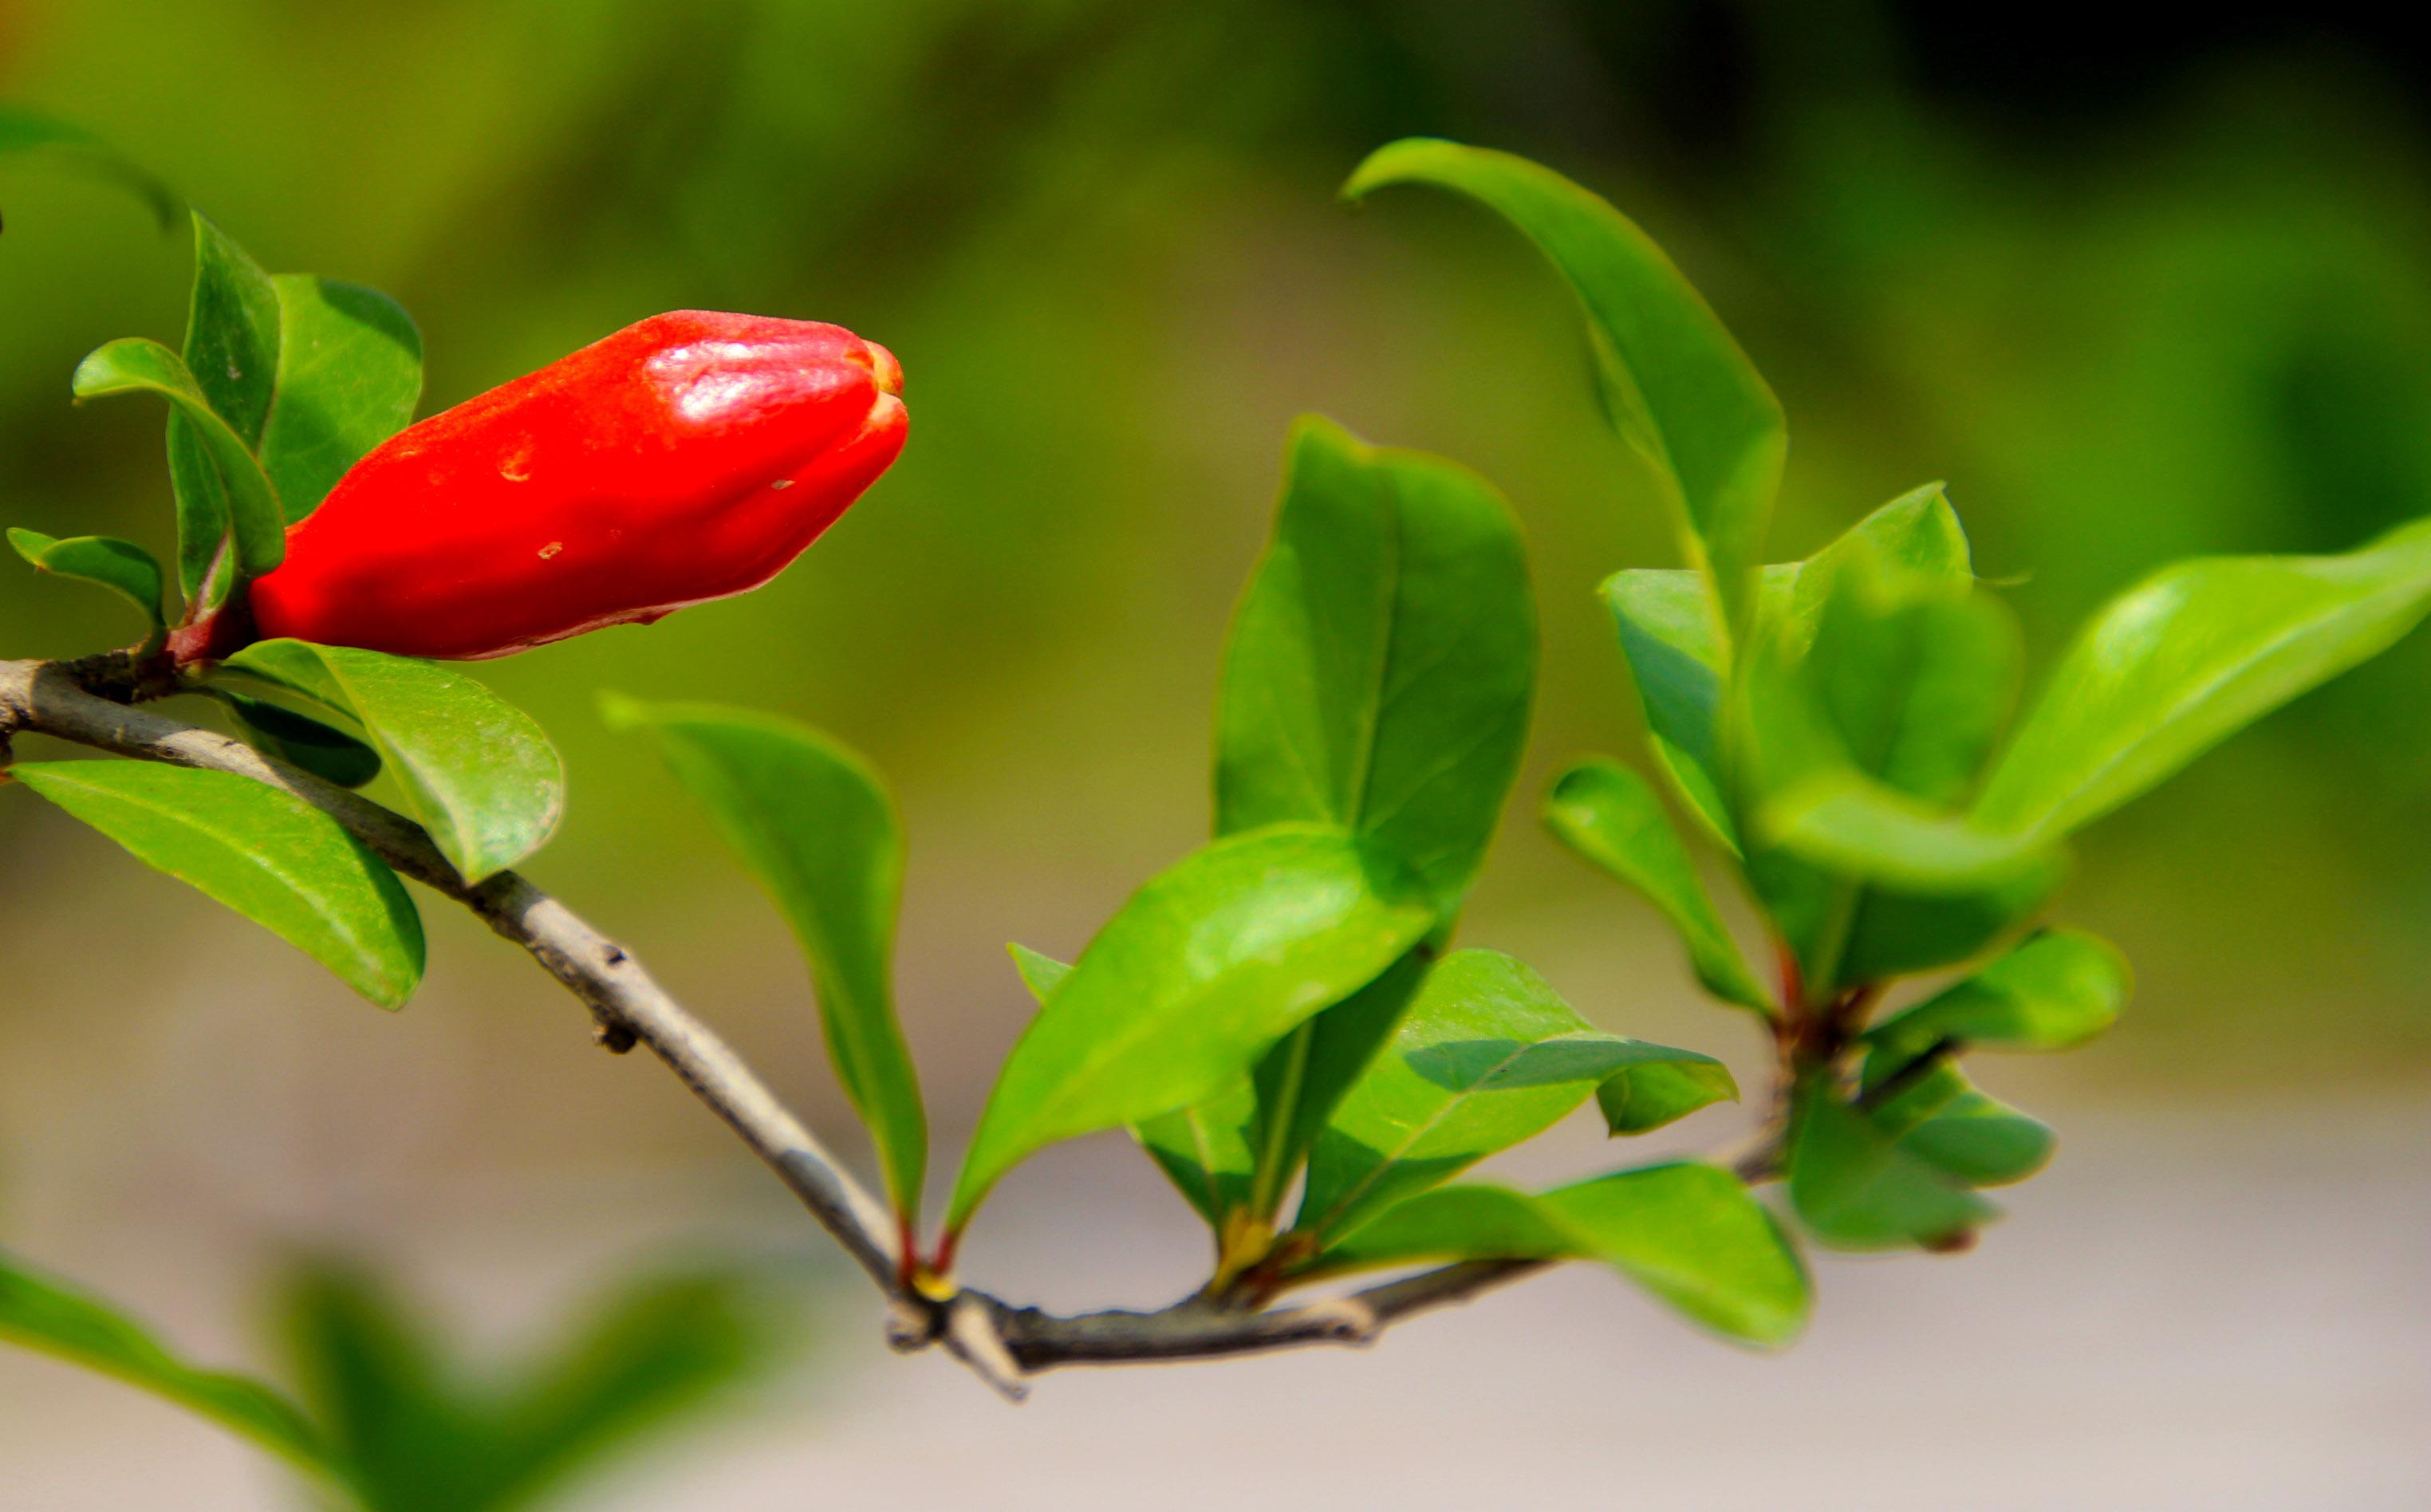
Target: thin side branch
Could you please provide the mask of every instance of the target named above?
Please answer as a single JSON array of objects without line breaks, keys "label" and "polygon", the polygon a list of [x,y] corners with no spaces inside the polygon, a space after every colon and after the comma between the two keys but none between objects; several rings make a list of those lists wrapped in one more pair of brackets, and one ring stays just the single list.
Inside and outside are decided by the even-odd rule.
[{"label": "thin side branch", "polygon": [[1262,1311],[1219,1306],[1196,1298],[1156,1312],[1111,1310],[1064,1318],[966,1290],[941,1303],[903,1289],[891,1218],[885,1207],[852,1177],[723,1040],[667,994],[630,953],[556,899],[510,871],[468,886],[418,824],[228,737],[88,692],[68,664],[0,661],[0,764],[7,763],[11,731],[38,731],[130,758],[232,773],[285,790],[328,814],[394,869],[470,908],[498,934],[523,948],[591,1011],[600,1041],[613,1050],[645,1044],[771,1168],[889,1299],[889,1338],[905,1351],[938,1343],[1011,1400],[1027,1395],[1019,1376],[1063,1366],[1212,1358],[1322,1343],[1364,1345],[1403,1318],[1459,1302],[1543,1268],[1535,1261],[1483,1261],[1442,1267],[1334,1299]]}]

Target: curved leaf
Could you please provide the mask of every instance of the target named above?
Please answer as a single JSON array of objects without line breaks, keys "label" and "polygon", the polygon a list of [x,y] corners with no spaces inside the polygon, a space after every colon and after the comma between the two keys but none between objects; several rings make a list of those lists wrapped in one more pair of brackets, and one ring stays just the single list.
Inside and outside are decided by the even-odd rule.
[{"label": "curved leaf", "polygon": [[2024,835],[1989,830],[1956,813],[1936,809],[1893,787],[1847,768],[1824,771],[1797,783],[1764,806],[1758,825],[1769,844],[1835,875],[1916,897],[1982,894],[2049,867],[2056,861],[2050,846]]},{"label": "curved leaf", "polygon": [[1695,1053],[1644,1044],[1644,1050],[1664,1052],[1620,1069],[1598,1087],[1596,1100],[1613,1136],[1635,1135],[1661,1128],[1717,1102],[1737,1100],[1740,1094],[1735,1079],[1721,1063]]},{"label": "curved leaf", "polygon": [[255,643],[222,663],[221,672],[247,675],[340,711],[358,721],[434,842],[468,882],[477,882],[513,865],[544,845],[562,815],[565,777],[558,752],[533,719],[453,667],[357,648],[281,639]]},{"label": "curved leaf", "polygon": [[164,232],[173,226],[183,201],[164,181],[123,154],[101,136],[75,123],[21,105],[0,105],[0,154],[37,152],[52,155],[121,185],[145,203]]},{"label": "curved leaf", "polygon": [[1731,1173],[1710,1165],[1684,1162],[1616,1173],[1534,1196],[1484,1184],[1451,1186],[1401,1202],[1350,1234],[1312,1266],[1311,1271],[1333,1271],[1416,1262],[1493,1258],[1599,1261],[1618,1270],[1691,1320],[1741,1342],[1769,1347],[1786,1344],[1802,1329],[1812,1298],[1805,1270],[1772,1218]]},{"label": "curved leaf", "polygon": [[1697,977],[1708,991],[1726,1001],[1769,1015],[1774,1008],[1723,924],[1654,791],[1636,772],[1608,759],[1593,758],[1574,765],[1559,779],[1548,799],[1544,815],[1549,829],[1581,858],[1640,893],[1661,912],[1683,939]]},{"label": "curved leaf", "polygon": [[[247,578],[264,575],[283,561],[285,522],[274,488],[245,441],[216,412],[185,362],[166,346],[143,338],[123,338],[97,348],[79,364],[72,385],[78,400],[135,392],[153,392],[170,402],[224,491],[228,525],[233,535],[236,565]],[[192,550],[181,496],[180,549],[181,573],[191,594],[198,589],[218,539],[214,534],[210,551]]]},{"label": "curved leaf", "polygon": [[1244,1077],[1260,1054],[1301,1021],[1375,978],[1433,925],[1434,916],[1413,881],[1342,830],[1315,826],[1279,826],[1216,841],[1150,882],[1100,931],[1009,1055],[981,1119],[957,1184],[947,1227],[957,1233],[996,1181],[1025,1157],[1060,1139],[1142,1120],[1218,1095]]},{"label": "curved leaf", "polygon": [[1464,194],[1502,217],[1534,244],[1576,293],[1585,314],[1606,412],[1622,440],[1647,462],[1675,516],[1688,560],[1714,579],[1726,624],[1742,619],[1786,450],[1786,420],[1776,398],[1713,311],[1652,240],[1608,203],[1547,168],[1511,155],[1426,139],[1410,139],[1380,148],[1355,170],[1342,193],[1354,200],[1390,183],[1428,184]]},{"label": "curved leaf", "polygon": [[1975,816],[1987,827],[2047,836],[2072,831],[2151,788],[2238,729],[2392,645],[2431,611],[2431,521],[2423,519],[2343,556],[2214,558],[2169,565],[2101,611],[2081,632],[1987,781]]},{"label": "curved leaf", "polygon": [[364,997],[384,1007],[400,1007],[418,984],[424,963],[424,941],[418,916],[398,878],[326,814],[293,795],[233,774],[134,762],[19,763],[8,770],[20,783],[124,846],[130,853],[260,923],[320,962]]},{"label": "curved leaf", "polygon": [[899,819],[880,780],[863,758],[816,731],[777,716],[696,704],[647,704],[611,695],[601,704],[611,724],[654,733],[671,771],[707,808],[716,828],[784,914],[810,962],[830,1058],[850,1099],[872,1133],[898,1214],[916,1216],[927,1154],[927,1130],[915,1071],[897,1020],[892,992],[892,949],[901,894],[903,843]]},{"label": "curved leaf", "polygon": [[1869,1050],[1864,1084],[1870,1088],[1896,1073],[1908,1062],[1941,1044],[1970,1049],[2053,1050],[2072,1048],[2099,1034],[2116,1020],[2127,999],[2132,978],[2124,956],[2105,941],[2079,930],[2053,930],[2035,936],[1970,978],[1869,1030],[1864,1037]]},{"label": "curved leaf", "polygon": [[1316,1142],[1296,1231],[1322,1237],[1354,1229],[1364,1218],[1450,1179],[1479,1160],[1535,1135],[1568,1115],[1604,1082],[1631,1067],[1662,1063],[1712,1063],[1709,1057],[1611,1035],[1591,1028],[1536,974],[1510,956],[1475,949],[1454,952],[1434,967],[1386,1050],[1350,1090]]},{"label": "curved leaf", "polygon": [[1840,1250],[1869,1251],[1915,1247],[1940,1250],[1962,1246],[1976,1230],[1999,1215],[1997,1209],[1826,1089],[1806,1088],[1799,1096],[1788,1152],[1788,1189],[1799,1218],[1820,1243]]},{"label": "curved leaf", "polygon": [[[1742,849],[1731,797],[1734,785],[1722,758],[1722,704],[1732,659],[1718,630],[1709,587],[1693,572],[1630,569],[1608,578],[1599,590],[1613,618],[1641,701],[1657,762],[1696,820],[1734,856]],[[1759,606],[1767,638],[1789,658],[1802,657],[1817,634],[1831,590],[1851,562],[1861,559],[1903,572],[1961,583],[1972,579],[1967,540],[1940,485],[1930,483],[1880,506],[1808,560],[1766,566],[1758,579]]]},{"label": "curved leaf", "polygon": [[59,539],[20,528],[10,528],[7,533],[10,545],[23,559],[39,570],[104,587],[123,596],[143,613],[156,631],[164,625],[165,579],[158,563],[143,547],[112,537],[89,536]]},{"label": "curved leaf", "polygon": [[338,785],[351,788],[364,785],[378,774],[381,764],[378,752],[360,739],[322,721],[271,702],[216,688],[210,690],[230,711],[245,739],[256,748]]},{"label": "curved leaf", "polygon": [[[200,212],[193,212],[193,269],[183,358],[206,401],[256,457],[275,386],[278,334],[277,299],[271,278],[235,242]],[[168,427],[168,456],[178,518],[180,580],[190,599],[201,597],[229,526],[228,488],[204,440],[186,417],[173,412]],[[223,594],[232,580],[211,580],[209,593]]]},{"label": "curved leaf", "polygon": [[108,1375],[152,1393],[232,1432],[321,1481],[325,1489],[343,1492],[346,1477],[319,1433],[293,1403],[262,1383],[237,1374],[200,1369],[176,1356],[142,1324],[98,1298],[40,1273],[0,1251],[0,1338]]}]

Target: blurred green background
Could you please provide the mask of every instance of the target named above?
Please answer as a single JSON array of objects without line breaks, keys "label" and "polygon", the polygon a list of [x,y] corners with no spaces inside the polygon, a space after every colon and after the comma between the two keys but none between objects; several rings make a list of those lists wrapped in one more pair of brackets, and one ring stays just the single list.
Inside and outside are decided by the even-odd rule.
[{"label": "blurred green background", "polygon": [[[0,94],[84,121],[166,176],[266,263],[377,284],[414,311],[428,349],[428,413],[658,309],[699,305],[835,320],[889,344],[906,363],[914,438],[901,463],[813,553],[763,593],[484,667],[552,730],[573,772],[568,824],[529,871],[639,949],[848,1144],[783,932],[637,743],[603,729],[595,689],[746,701],[807,717],[869,751],[899,790],[913,843],[901,967],[905,1016],[945,1140],[959,1139],[1027,1010],[1001,943],[1070,952],[1134,883],[1204,835],[1210,711],[1222,626],[1265,533],[1286,422],[1303,409],[1479,467],[1518,504],[1544,604],[1546,660],[1530,765],[1465,931],[1528,958],[1604,1027],[1746,1057],[1742,1024],[1690,1003],[1685,968],[1648,914],[1555,850],[1530,812],[1556,764],[1588,748],[1637,754],[1637,716],[1592,586],[1613,568],[1670,561],[1650,491],[1594,414],[1568,296],[1505,231],[1450,203],[1399,193],[1347,211],[1333,189],[1370,146],[1420,131],[1527,152],[1605,193],[1674,253],[1783,395],[1794,443],[1775,547],[1802,555],[1876,501],[1940,477],[2046,664],[2075,620],[2154,564],[2190,552],[2338,549],[2431,507],[2431,242],[2423,63],[2354,7],[2217,10],[2149,41],[2065,5],[1999,31],[1935,5],[1236,0],[1181,8],[1097,0],[929,0],[917,5],[619,0],[19,0],[0,5]],[[587,1050],[579,1013],[470,921],[431,915],[434,967],[423,1000],[383,1021],[279,948],[28,801],[0,802],[0,1141],[27,1221],[65,1231],[166,1178],[123,1175],[166,1143],[194,1214],[239,1252],[293,1228],[413,1245],[398,1214],[464,1206],[498,1171],[662,1164],[766,1211],[780,1201],[663,1079]],[[2103,1044],[2009,1079],[2039,1112],[2154,1099],[2219,1108],[2423,1088],[2431,1073],[2431,635],[2419,635],[2093,832],[2062,914],[2121,940],[2141,973],[2129,1019]],[[113,191],[27,158],[0,165],[0,505],[8,524],[169,545],[158,409],[68,406],[67,375],[102,340],[181,331],[189,249]],[[4,654],[76,654],[127,636],[107,599],[10,565],[0,576]],[[173,947],[174,968],[98,944],[130,913]]]}]

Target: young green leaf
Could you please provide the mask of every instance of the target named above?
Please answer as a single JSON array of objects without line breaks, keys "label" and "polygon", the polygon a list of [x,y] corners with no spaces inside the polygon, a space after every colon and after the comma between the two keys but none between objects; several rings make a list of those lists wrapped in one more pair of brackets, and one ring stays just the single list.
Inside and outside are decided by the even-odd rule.
[{"label": "young green leaf", "polygon": [[158,563],[142,546],[110,537],[90,536],[60,539],[20,528],[10,528],[7,533],[10,545],[24,560],[41,571],[107,588],[134,604],[147,618],[156,632],[163,627],[165,581]]},{"label": "young green leaf", "polygon": [[[193,212],[194,266],[183,358],[206,401],[249,450],[258,456],[262,428],[273,396],[278,336],[277,300],[271,277],[212,222]],[[227,531],[230,513],[229,490],[202,436],[186,417],[173,412],[168,426],[168,452],[173,488],[177,506],[180,580],[190,599],[198,597]],[[211,591],[225,591],[226,579],[212,580]]]},{"label": "young green leaf", "polygon": [[424,382],[420,334],[401,305],[369,287],[292,273],[273,277],[278,317],[275,391],[259,439],[260,456],[291,523],[310,514],[343,475],[370,450],[409,424]]},{"label": "young green leaf", "polygon": [[180,489],[180,572],[189,594],[198,592],[224,530],[233,530],[236,566],[248,578],[267,574],[283,560],[286,524],[274,487],[244,439],[214,410],[184,361],[166,347],[145,338],[125,338],[104,344],[82,361],[72,383],[78,400],[136,392],[151,392],[168,400],[218,492],[195,496],[224,499],[225,522],[207,517],[208,507],[189,519],[184,488]]},{"label": "young green leaf", "polygon": [[453,667],[361,649],[281,639],[255,643],[222,663],[221,673],[247,675],[342,712],[358,721],[434,842],[468,882],[478,882],[523,859],[545,842],[562,815],[565,779],[559,754],[535,721]]},{"label": "young green leaf", "polygon": [[8,771],[24,786],[119,843],[131,853],[260,923],[317,960],[364,997],[384,1008],[401,1006],[420,982],[425,945],[418,916],[397,876],[323,812],[289,793],[227,773],[132,762],[19,763]]},{"label": "young green leaf", "polygon": [[981,1119],[957,1184],[946,1226],[958,1233],[993,1184],[1015,1164],[1048,1144],[1093,1131],[1133,1123],[1216,1096],[1244,1078],[1259,1056],[1301,1021],[1376,978],[1434,925],[1434,914],[1413,878],[1342,830],[1319,826],[1279,826],[1216,841],[1147,883],[1098,934],[1009,1055]]},{"label": "young green leaf", "polygon": [[1307,1021],[1266,1054],[1253,1070],[1251,1084],[1256,1113],[1246,1133],[1258,1151],[1249,1201],[1260,1219],[1272,1219],[1288,1185],[1344,1098],[1383,1050],[1429,975],[1437,953],[1433,941],[1446,932],[1440,926],[1430,937],[1350,998]]},{"label": "young green leaf", "polygon": [[1867,1031],[1866,1085],[1870,1087],[1898,1073],[1911,1060],[1944,1043],[1971,1049],[2056,1050],[2080,1045],[2110,1027],[2126,1002],[2131,978],[2125,958],[2110,944],[2079,930],[2053,930],[2035,936],[1970,978]]},{"label": "young green leaf", "polygon": [[1607,414],[1622,440],[1645,461],[1673,514],[1689,562],[1713,578],[1726,624],[1741,621],[1787,446],[1781,405],[1718,319],[1651,238],[1605,201],[1547,168],[1517,157],[1437,141],[1412,138],[1379,149],[1360,165],[1343,190],[1354,201],[1390,183],[1428,184],[1465,195],[1498,214],[1535,244],[1582,301]]},{"label": "young green leaf", "polygon": [[1042,1006],[1072,969],[1071,965],[1014,942],[1006,947],[1024,986]]},{"label": "young green leaf", "polygon": [[1785,1345],[1800,1332],[1812,1296],[1804,1268],[1773,1218],[1729,1172],[1702,1163],[1679,1163],[1624,1171],[1533,1196],[1492,1185],[1464,1184],[1429,1192],[1392,1207],[1346,1235],[1309,1268],[1325,1272],[1420,1262],[1491,1258],[1598,1261],[1612,1267],[1695,1322],[1738,1341],[1764,1347]]},{"label": "young green leaf", "polygon": [[2143,793],[2243,726],[2392,645],[2431,611],[2431,519],[2398,529],[2344,556],[2208,558],[2168,566],[2101,611],[2079,635],[1987,781],[1975,816],[1987,827],[2052,837],[2068,832]]},{"label": "young green leaf", "polygon": [[1865,891],[1858,902],[1839,976],[1843,983],[1874,983],[1966,963],[2031,918],[2065,880],[2069,868],[2065,855],[2050,848],[2039,862],[2006,881],[1973,891],[1936,896],[1903,895],[1875,888]]},{"label": "young green leaf", "polygon": [[1387,1049],[1350,1089],[1316,1142],[1295,1231],[1323,1237],[1346,1232],[1378,1211],[1442,1183],[1486,1156],[1534,1136],[1574,1110],[1604,1082],[1628,1068],[1656,1063],[1711,1063],[1707,1057],[1604,1033],[1592,1028],[1538,976],[1512,957],[1484,949],[1457,951],[1435,966]]},{"label": "young green leaf", "polygon": [[1593,758],[1572,766],[1554,785],[1544,813],[1549,829],[1581,858],[1642,894],[1663,914],[1682,938],[1698,979],[1708,991],[1726,1001],[1769,1015],[1773,1005],[1731,938],[1651,787],[1633,770],[1607,759]]},{"label": "young green leaf", "polygon": [[145,203],[164,232],[173,226],[183,201],[162,180],[121,153],[106,140],[84,126],[21,105],[0,104],[0,154],[43,153],[121,185]]},{"label": "young green leaf", "polygon": [[1139,1144],[1201,1218],[1219,1232],[1230,1216],[1250,1206],[1260,1157],[1258,1100],[1252,1087],[1246,1082],[1218,1096],[1133,1123],[1131,1128]]},{"label": "young green leaf", "polygon": [[915,1071],[897,1020],[892,993],[891,958],[901,888],[904,841],[892,800],[864,759],[813,729],[778,716],[693,704],[648,704],[612,696],[602,700],[612,725],[651,731],[675,776],[706,806],[716,828],[784,914],[810,962],[828,1045],[838,1076],[874,1137],[897,1212],[916,1216],[927,1153],[927,1131]]},{"label": "young green leaf", "polygon": [[[1612,613],[1640,698],[1657,763],[1693,815],[1715,840],[1735,856],[1740,849],[1720,745],[1720,711],[1728,675],[1727,651],[1717,624],[1710,593],[1697,573],[1633,568],[1605,580],[1599,592]],[[1793,569],[1771,568],[1768,580],[1786,583]]]},{"label": "young green leaf", "polygon": [[1935,481],[1910,491],[1875,509],[1807,560],[1787,569],[1788,588],[1781,602],[1789,640],[1800,652],[1812,643],[1840,576],[1853,563],[1863,561],[1874,571],[1921,578],[1956,586],[1972,582],[1970,546],[1942,484]]},{"label": "young green leaf", "polygon": [[2050,1127],[1978,1090],[1967,1087],[1900,1138],[1899,1148],[1970,1186],[1982,1187],[2013,1184],[2032,1176],[2048,1163],[2054,1141]]},{"label": "young green leaf", "polygon": [[[1877,950],[1878,917],[1915,916],[1918,899],[1965,899],[1962,920],[2009,898],[2013,885],[2057,864],[2045,846],[1977,830],[1948,806],[1969,788],[2007,707],[2017,661],[2015,626],[1996,603],[1975,591],[1956,529],[1936,496],[1934,509],[1911,514],[1903,531],[1897,503],[1802,567],[1788,596],[1793,611],[1765,623],[1743,666],[1731,714],[1738,811],[1752,813],[1748,875],[1814,991],[1828,992],[1875,979],[1855,974],[1852,963]],[[1806,620],[1793,606],[1809,597]],[[2000,916],[1994,932],[2017,921]]]},{"label": "young green leaf", "polygon": [[2016,833],[1986,830],[1964,815],[1936,808],[1851,768],[1826,769],[1799,781],[1765,805],[1759,824],[1768,843],[1819,869],[1913,897],[1979,894],[2049,868],[2057,859],[2051,847]]},{"label": "young green leaf", "polygon": [[1320,417],[1297,423],[1273,540],[1233,621],[1221,683],[1217,736],[1216,832],[1225,835],[1281,822],[1336,823],[1400,858],[1450,916],[1474,877],[1517,769],[1534,689],[1536,625],[1515,517],[1491,485],[1454,464],[1417,453],[1369,448]]},{"label": "young green leaf", "polygon": [[[1739,1089],[1729,1070],[1718,1062],[1688,1051],[1667,1051],[1672,1058],[1652,1058],[1621,1068],[1599,1086],[1596,1100],[1613,1136],[1635,1135],[1664,1127],[1709,1105],[1739,1100]],[[1648,1051],[1665,1051],[1665,1047],[1645,1046]]]},{"label": "young green leaf", "polygon": [[1996,1217],[1998,1210],[1893,1137],[1828,1089],[1811,1086],[1801,1090],[1788,1151],[1788,1186],[1793,1205],[1805,1227],[1820,1243],[1838,1250],[1868,1251],[1918,1247],[1941,1251],[1963,1245],[1974,1231]]},{"label": "young green leaf", "polygon": [[381,770],[379,753],[360,740],[334,726],[271,702],[215,688],[210,690],[230,712],[249,745],[343,787],[359,787],[370,781]]},{"label": "young green leaf", "polygon": [[[1639,694],[1657,761],[1691,814],[1734,856],[1742,850],[1730,799],[1733,783],[1723,764],[1721,716],[1730,662],[1705,584],[1691,571],[1630,570],[1616,574],[1601,586]],[[1920,488],[1878,508],[1806,562],[1766,566],[1758,580],[1759,617],[1766,636],[1792,660],[1802,657],[1815,637],[1824,604],[1847,563],[1857,557],[1960,583],[1971,578],[1966,539],[1939,484]]]},{"label": "young green leaf", "polygon": [[[1258,1117],[1258,1100],[1246,1081],[1214,1099],[1133,1123],[1132,1134],[1153,1161],[1209,1224],[1220,1228],[1229,1214],[1248,1204],[1259,1157],[1251,1141]],[[1068,965],[1014,943],[1008,948],[1025,985],[1042,1005],[1073,968]]]},{"label": "young green leaf", "polygon": [[321,1262],[303,1268],[281,1287],[279,1322],[293,1368],[366,1502],[380,1512],[500,1512],[540,1505],[609,1454],[731,1393],[778,1364],[800,1328],[792,1309],[765,1283],[747,1274],[708,1270],[645,1276],[596,1301],[547,1352],[500,1378],[491,1361],[478,1370],[440,1353],[433,1325],[372,1277],[349,1268]]},{"label": "young green leaf", "polygon": [[343,1493],[345,1477],[319,1432],[294,1404],[266,1385],[241,1375],[201,1369],[176,1356],[142,1324],[96,1297],[40,1273],[0,1251],[0,1338],[113,1377],[169,1401],[240,1436],[321,1482],[324,1489]]}]

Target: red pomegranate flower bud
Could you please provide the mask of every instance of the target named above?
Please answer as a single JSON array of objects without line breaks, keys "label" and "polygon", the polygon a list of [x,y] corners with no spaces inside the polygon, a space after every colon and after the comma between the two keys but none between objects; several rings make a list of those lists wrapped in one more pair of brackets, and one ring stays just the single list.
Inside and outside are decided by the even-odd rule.
[{"label": "red pomegranate flower bud", "polygon": [[[678,608],[741,593],[768,581],[831,525],[900,452],[907,428],[899,365],[886,349],[832,325],[706,311],[659,314],[396,434],[347,473],[314,513],[289,529],[284,563],[249,587],[253,632],[444,660],[492,658],[611,625],[652,621]],[[226,633],[204,632],[208,655],[226,654]]]}]

